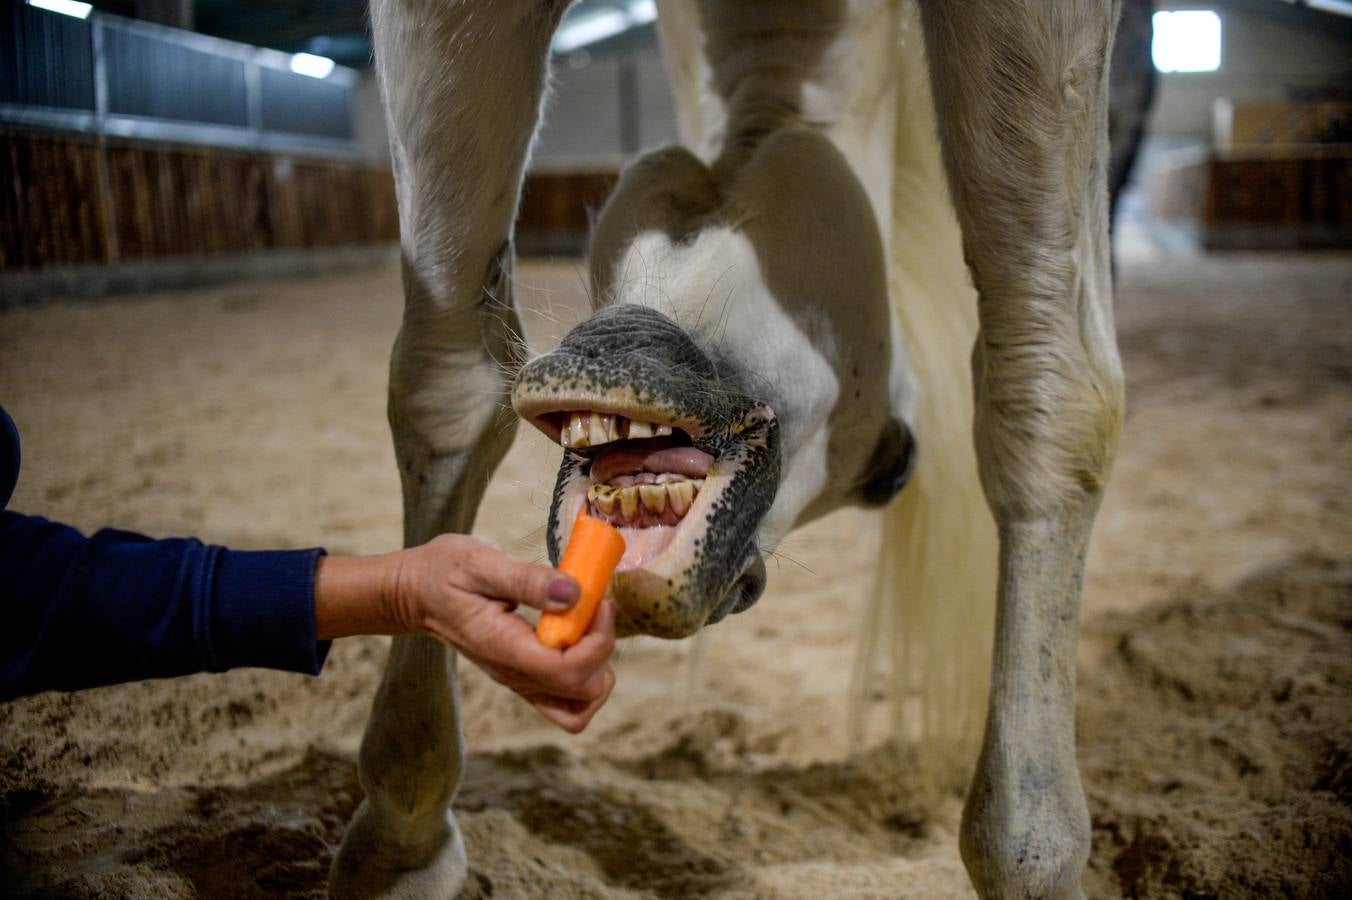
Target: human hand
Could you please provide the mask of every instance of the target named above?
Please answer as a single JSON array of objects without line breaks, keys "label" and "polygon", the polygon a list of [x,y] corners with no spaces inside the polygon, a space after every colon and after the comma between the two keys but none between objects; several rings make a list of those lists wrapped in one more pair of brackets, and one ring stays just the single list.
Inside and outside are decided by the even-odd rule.
[{"label": "human hand", "polygon": [[573,734],[582,731],[608,698],[616,680],[608,661],[614,647],[614,607],[609,601],[603,604],[586,636],[567,650],[548,649],[536,640],[532,626],[513,611],[520,604],[557,612],[571,607],[579,593],[573,579],[548,567],[519,562],[491,545],[464,535],[443,535],[424,545],[381,557],[323,557],[316,580],[316,619],[320,638],[362,633],[427,633],[459,651],[493,678],[521,695],[548,719]]},{"label": "human hand", "polygon": [[575,580],[551,568],[519,562],[487,543],[459,535],[444,535],[408,552],[400,575],[402,603],[414,608],[420,629],[460,651],[493,678],[521,695],[548,719],[573,734],[581,731],[605,702],[616,680],[608,661],[614,648],[614,607],[606,603],[581,642],[564,651],[550,649],[537,642],[532,626],[514,612],[518,603],[555,612],[570,608],[580,594]]}]

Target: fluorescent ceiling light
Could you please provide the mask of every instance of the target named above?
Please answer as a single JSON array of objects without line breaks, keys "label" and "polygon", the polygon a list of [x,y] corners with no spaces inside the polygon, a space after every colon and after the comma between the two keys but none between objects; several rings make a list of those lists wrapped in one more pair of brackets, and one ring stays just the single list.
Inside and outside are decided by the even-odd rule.
[{"label": "fluorescent ceiling light", "polygon": [[29,0],[29,5],[50,11],[82,19],[87,18],[92,10],[91,4],[74,0]]},{"label": "fluorescent ceiling light", "polygon": [[291,71],[298,74],[319,79],[326,78],[335,68],[335,61],[326,57],[308,53],[297,53],[291,57],[290,64]]},{"label": "fluorescent ceiling light", "polygon": [[1348,16],[1352,16],[1352,3],[1347,0],[1305,0],[1304,5],[1314,9],[1337,15]]},{"label": "fluorescent ceiling light", "polygon": [[1154,66],[1159,72],[1211,72],[1219,70],[1221,59],[1221,19],[1213,10],[1156,11],[1152,19],[1153,28],[1152,55]]},{"label": "fluorescent ceiling light", "polygon": [[635,0],[628,5],[628,12],[631,24],[638,25],[645,24],[655,21],[657,17],[657,10],[655,0]]},{"label": "fluorescent ceiling light", "polygon": [[629,19],[626,13],[616,10],[589,16],[567,24],[558,31],[553,41],[553,47],[557,52],[566,53],[592,43],[617,35],[628,29]]},{"label": "fluorescent ceiling light", "polygon": [[622,9],[616,8],[581,17],[564,23],[553,39],[552,48],[556,53],[566,53],[620,34],[633,27],[649,24],[657,19],[657,10],[655,0],[634,0]]}]

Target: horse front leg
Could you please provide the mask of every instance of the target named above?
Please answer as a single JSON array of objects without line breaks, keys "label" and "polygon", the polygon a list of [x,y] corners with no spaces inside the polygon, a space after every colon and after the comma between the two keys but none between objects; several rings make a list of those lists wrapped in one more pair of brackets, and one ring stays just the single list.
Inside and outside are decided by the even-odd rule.
[{"label": "horse front leg", "polygon": [[995,649],[987,727],[961,830],[961,852],[975,886],[984,897],[1061,898],[1082,896],[1081,877],[1090,847],[1090,824],[1075,758],[1074,719],[1077,624],[1086,545],[1115,449],[1122,412],[1122,384],[1112,319],[1105,179],[1106,159],[1107,58],[1117,11],[1113,0],[995,0],[982,4],[923,0],[922,11],[936,107],[952,194],[963,230],[965,253],[979,297],[980,332],[973,358],[976,392],[975,440],[983,486],[996,520],[1001,544]]},{"label": "horse front leg", "polygon": [[[469,532],[488,479],[511,443],[516,421],[507,395],[525,353],[511,298],[512,228],[526,158],[539,116],[550,39],[566,4],[516,0],[492,4],[443,0],[374,0],[371,11],[377,68],[387,112],[399,207],[405,310],[391,360],[388,410],[403,491],[405,544],[418,545],[443,532]],[[330,891],[337,897],[453,897],[460,891],[468,871],[464,846],[450,805],[460,782],[465,752],[459,720],[455,654],[429,637],[395,638],[359,754],[359,773],[366,795],[349,825],[330,872]]]}]

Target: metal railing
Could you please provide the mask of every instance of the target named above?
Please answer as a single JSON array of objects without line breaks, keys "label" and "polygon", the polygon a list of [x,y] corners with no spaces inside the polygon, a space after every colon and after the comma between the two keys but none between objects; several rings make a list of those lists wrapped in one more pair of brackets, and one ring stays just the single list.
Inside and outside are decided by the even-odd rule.
[{"label": "metal railing", "polygon": [[292,55],[136,20],[93,12],[85,21],[21,4],[0,5],[0,124],[55,129],[107,136],[269,151],[347,157],[357,153],[353,135],[353,105],[358,72],[338,66],[322,80],[291,72]]}]

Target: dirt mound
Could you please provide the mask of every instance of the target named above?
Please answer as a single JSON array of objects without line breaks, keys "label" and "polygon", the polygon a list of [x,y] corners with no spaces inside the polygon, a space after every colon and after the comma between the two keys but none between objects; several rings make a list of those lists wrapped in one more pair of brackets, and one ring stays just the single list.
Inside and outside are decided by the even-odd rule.
[{"label": "dirt mound", "polygon": [[1104,616],[1091,626],[1090,635],[1114,642],[1110,656],[1082,679],[1079,718],[1082,768],[1094,823],[1095,852],[1091,865],[1099,896],[1115,889],[1128,897],[1347,896],[1352,887],[1352,564],[1305,558],[1254,576],[1226,596],[1199,587],[1189,595],[1137,614]]},{"label": "dirt mound", "polygon": [[352,759],[314,752],[295,766],[242,787],[180,788],[146,792],[122,789],[72,790],[56,796],[34,788],[5,795],[6,845],[0,855],[7,895],[50,898],[135,897],[323,897],[330,852],[361,796]]},{"label": "dirt mound", "polygon": [[[652,732],[665,734],[667,742],[633,753],[648,740],[627,741],[629,752],[585,760],[556,748],[538,748],[477,757],[471,761],[458,805],[468,824],[478,897],[493,895],[483,886],[510,884],[536,895],[555,879],[572,879],[578,871],[590,872],[599,885],[664,897],[731,896],[756,889],[759,868],[816,863],[847,864],[907,855],[925,829],[926,813],[916,805],[915,769],[893,748],[883,747],[836,762],[801,767],[769,766],[755,750],[744,720],[731,710],[709,710],[690,719],[654,722]],[[501,822],[506,815],[535,841],[568,850],[565,869],[539,871],[532,865],[527,879],[516,865],[492,864],[472,851],[492,840],[476,828]]]},{"label": "dirt mound", "polygon": [[[1112,647],[1082,678],[1079,722],[1082,766],[1095,829],[1088,888],[1092,897],[1338,896],[1352,884],[1352,564],[1304,558],[1256,576],[1225,595],[1203,589],[1136,613],[1103,615],[1089,625],[1086,638]],[[730,709],[706,709],[694,715],[655,716],[614,727],[595,742],[605,751],[584,755],[547,744],[472,755],[457,805],[473,863],[465,897],[697,897],[809,896],[834,887],[853,896],[895,896],[907,867],[937,866],[931,837],[955,828],[957,799],[938,811],[926,811],[908,754],[888,745],[831,762],[789,766],[778,761],[779,743]],[[331,852],[360,796],[353,756],[312,751],[298,764],[238,787],[183,787],[153,791],[12,786],[5,797],[8,842],[1,857],[11,895],[42,897],[149,896],[320,897]]]},{"label": "dirt mound", "polygon": [[[909,855],[925,832],[926,816],[912,800],[920,794],[902,754],[885,747],[838,762],[797,768],[767,766],[753,748],[741,718],[730,710],[711,710],[687,720],[653,723],[669,740],[654,747],[642,738],[615,756],[588,758],[549,745],[472,756],[457,805],[474,866],[466,896],[623,896],[630,890],[649,896],[733,896],[756,891],[759,869],[790,864],[862,864],[880,858]],[[111,789],[13,789],[4,796],[7,842],[0,859],[9,896],[78,898],[102,896],[320,897],[333,848],[361,795],[353,757],[311,751],[299,764],[239,787],[186,787],[148,792]]]}]

